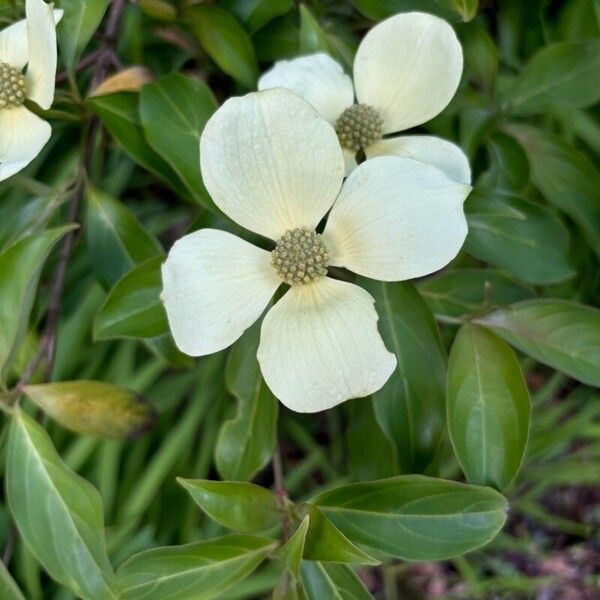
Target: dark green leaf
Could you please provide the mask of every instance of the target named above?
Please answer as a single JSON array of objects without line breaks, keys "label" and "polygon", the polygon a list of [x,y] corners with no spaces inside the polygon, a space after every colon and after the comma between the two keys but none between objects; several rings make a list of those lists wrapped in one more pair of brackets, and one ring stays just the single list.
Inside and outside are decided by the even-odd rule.
[{"label": "dark green leaf", "polygon": [[473,23],[461,30],[461,38],[465,59],[465,67],[470,78],[489,92],[493,91],[495,87],[499,61],[498,50],[492,37],[485,28],[476,23]]},{"label": "dark green leaf", "polygon": [[127,337],[140,338],[151,338],[165,334],[169,331],[165,311],[159,297],[162,287],[160,268],[164,259],[162,256],[151,259],[132,269],[111,289],[94,322],[94,338],[98,340]]},{"label": "dark green leaf", "polygon": [[24,596],[7,569],[3,561],[0,561],[0,597],[4,600],[26,600]]},{"label": "dark green leaf", "polygon": [[225,0],[220,3],[222,7],[236,15],[238,19],[245,23],[250,32],[253,33],[260,29],[276,17],[283,15],[292,9],[293,5],[292,0]]},{"label": "dark green leaf", "polygon": [[299,46],[300,54],[308,54],[320,52],[324,52],[330,54],[334,54],[326,34],[305,4],[300,4],[300,23]]},{"label": "dark green leaf", "polygon": [[281,521],[283,516],[276,496],[268,490],[255,484],[244,482],[197,480],[178,478],[178,482],[188,491],[194,500],[206,513],[213,520],[227,528],[242,532],[248,532],[261,531],[278,525]]},{"label": "dark green leaf", "polygon": [[469,482],[482,485],[490,485],[502,490],[509,485],[516,475],[521,465],[529,432],[530,416],[530,404],[528,391],[517,358],[507,344],[491,332],[473,324],[464,324],[455,339],[449,359],[448,371],[447,418],[450,438],[457,457]]},{"label": "dark green leaf", "polygon": [[307,533],[309,525],[310,516],[307,514],[301,522],[296,530],[285,544],[277,550],[276,555],[285,565],[288,571],[292,574],[294,578],[298,579],[301,562],[304,551]]},{"label": "dark green leaf", "polygon": [[360,579],[351,568],[345,565],[330,564],[308,561],[303,561],[301,565],[301,580],[308,600],[373,600],[371,596]]},{"label": "dark green leaf", "polygon": [[486,141],[486,146],[490,160],[490,167],[478,181],[478,187],[484,187],[495,190],[520,191],[528,184],[530,172],[527,157],[522,147],[513,137],[501,132],[496,132]]},{"label": "dark green leaf", "polygon": [[574,276],[575,272],[570,264],[569,255],[570,243],[568,230],[548,208],[534,204],[517,196],[506,193],[489,191],[481,189],[471,194],[465,203],[465,209],[469,226],[469,231],[464,247],[465,251],[479,259],[506,270],[527,283],[543,285],[564,281]]},{"label": "dark green leaf", "polygon": [[180,546],[155,548],[135,555],[125,562],[118,570],[118,577],[122,590],[122,600],[181,600],[184,591],[186,600],[209,600],[221,595],[227,589],[250,574],[262,561],[268,552],[274,549],[277,543],[272,540],[253,536],[232,535],[216,539]]},{"label": "dark green leaf", "polygon": [[20,533],[29,548],[51,576],[85,600],[116,600],[118,596],[111,566],[106,555],[104,535],[103,510],[99,494],[93,486],[66,467],[57,453],[48,435],[38,423],[17,408],[14,413],[8,442],[6,483],[9,504]]},{"label": "dark green leaf", "polygon": [[81,434],[118,439],[135,439],[149,430],[154,424],[157,414],[153,406],[143,397],[128,389],[99,381],[77,380],[25,386],[24,392],[47,414],[66,427]]},{"label": "dark green leaf", "polygon": [[362,283],[375,299],[380,318],[379,328],[387,347],[396,355],[397,363],[396,371],[381,390],[374,394],[373,399],[376,417],[380,426],[395,446],[402,472],[423,472],[431,462],[437,448],[444,423],[444,408],[446,369],[446,360],[435,322],[429,308],[410,283],[382,283],[364,279]]},{"label": "dark green leaf", "polygon": [[573,302],[558,300],[530,300],[515,304],[480,318],[477,322],[491,329],[521,351],[546,364],[588,385],[600,386],[600,310]]},{"label": "dark green leaf", "polygon": [[[446,19],[458,19],[459,14],[454,0],[352,0],[352,4],[363,14],[370,19],[377,21],[396,14],[400,12],[406,12],[414,10],[431,13]],[[461,4],[465,3],[460,0],[456,0]],[[465,1],[470,4],[469,0]]]},{"label": "dark green leaf", "polygon": [[507,503],[505,498],[494,489],[475,486],[417,475],[408,475],[378,481],[348,485],[319,495],[312,501],[351,541],[404,560],[441,560],[462,554],[486,544],[496,536],[506,520]]}]

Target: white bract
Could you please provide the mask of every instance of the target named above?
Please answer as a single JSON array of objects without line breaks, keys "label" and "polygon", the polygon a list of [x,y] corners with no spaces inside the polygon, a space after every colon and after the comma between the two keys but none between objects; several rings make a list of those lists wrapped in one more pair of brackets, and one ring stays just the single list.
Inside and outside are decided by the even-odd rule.
[{"label": "white bract", "polygon": [[57,54],[55,24],[62,16],[62,11],[53,9],[41,0],[26,0],[26,18],[0,31],[0,182],[26,167],[39,153],[51,136],[51,128],[48,123],[34,114],[23,105],[26,99],[38,104],[42,109],[49,109],[54,99]]},{"label": "white bract", "polygon": [[453,30],[443,19],[424,13],[412,12],[397,15],[381,22],[371,29],[360,44],[353,65],[354,84],[338,63],[326,54],[320,53],[278,62],[259,79],[258,90],[280,87],[290,89],[310,102],[316,110],[336,128],[343,149],[347,174],[356,167],[356,154],[360,149],[368,158],[384,155],[404,156],[435,165],[458,183],[470,183],[471,174],[468,160],[458,146],[434,136],[414,135],[388,138],[382,137],[425,123],[440,113],[454,96],[460,81],[463,65],[462,48]]},{"label": "white bract", "polygon": [[[367,396],[382,387],[395,369],[396,357],[387,350],[377,328],[378,318],[371,295],[357,285],[326,276],[327,267],[344,267],[364,276],[389,282],[426,275],[443,267],[458,253],[468,231],[462,205],[471,187],[448,178],[441,170],[410,158],[379,157],[359,165],[344,183],[344,161],[335,130],[307,102],[289,90],[275,89],[228,100],[207,123],[201,138],[201,166],[205,184],[216,205],[238,224],[277,243],[271,253],[222,230],[201,229],[175,242],[163,267],[163,299],[174,338],[180,350],[194,357],[214,353],[231,345],[259,318],[283,281],[292,285],[267,313],[262,323],[258,359],[266,383],[283,404],[296,411],[313,412],[326,409],[351,398]],[[322,236],[315,229],[330,211]]]}]

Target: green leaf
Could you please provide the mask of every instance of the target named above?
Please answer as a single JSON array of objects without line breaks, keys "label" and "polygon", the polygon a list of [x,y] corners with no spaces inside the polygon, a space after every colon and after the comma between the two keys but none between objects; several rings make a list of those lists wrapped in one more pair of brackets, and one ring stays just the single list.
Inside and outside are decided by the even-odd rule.
[{"label": "green leaf", "polygon": [[58,6],[65,11],[57,30],[62,56],[68,70],[72,71],[77,60],[100,25],[108,5],[108,0],[87,0],[83,2],[79,0],[61,0]]},{"label": "green leaf", "polygon": [[568,231],[552,211],[542,205],[538,205],[511,194],[481,189],[471,194],[464,204],[469,226],[469,231],[464,247],[465,251],[475,257],[488,263],[506,270],[523,281],[531,284],[546,285],[567,280],[576,274],[569,261],[570,240]]},{"label": "green leaf", "polygon": [[396,14],[400,12],[418,11],[431,13],[444,18],[457,20],[459,15],[457,4],[471,4],[469,0],[462,1],[460,0],[352,0],[352,4],[364,15],[370,19],[377,21]]},{"label": "green leaf", "polygon": [[344,486],[319,495],[311,501],[352,541],[404,560],[442,560],[462,554],[486,544],[498,534],[506,519],[507,503],[505,498],[494,489],[475,486],[417,475],[407,475],[371,482]]},{"label": "green leaf", "polygon": [[156,548],[136,554],[119,567],[117,574],[122,590],[122,600],[181,600],[184,592],[186,600],[209,600],[221,595],[224,591],[250,574],[262,561],[268,552],[275,548],[277,543],[272,540],[253,536],[232,535],[188,545]]},{"label": "green leaf", "polygon": [[464,27],[460,30],[465,60],[465,68],[471,79],[473,79],[487,91],[492,92],[495,88],[499,62],[498,50],[493,39],[486,29],[476,23],[473,23],[468,26]]},{"label": "green leaf", "polygon": [[0,561],[0,597],[4,600],[26,600],[26,599],[7,569],[3,561]]},{"label": "green leaf", "polygon": [[317,507],[309,505],[304,505],[303,509],[307,511],[309,518],[309,524],[305,542],[303,557],[308,560],[356,564],[377,565],[381,562],[367,554],[353,544],[325,517]]},{"label": "green leaf", "polygon": [[294,533],[284,545],[276,551],[276,555],[285,565],[287,570],[297,579],[299,578],[299,572],[306,541],[306,537],[308,530],[310,517],[307,513]]},{"label": "green leaf", "polygon": [[324,52],[330,54],[334,54],[326,34],[305,4],[300,4],[300,21],[299,48],[300,54],[307,54],[319,52]]},{"label": "green leaf", "polygon": [[0,381],[4,378],[8,368],[25,336],[43,265],[54,246],[65,234],[77,226],[69,225],[28,236],[20,240],[0,254],[0,324]]},{"label": "green leaf", "polygon": [[453,0],[453,4],[455,9],[459,14],[463,21],[467,22],[472,20],[476,16],[478,7],[478,0]]},{"label": "green leaf", "polygon": [[455,339],[449,358],[447,404],[447,420],[450,437],[454,450],[468,481],[475,484],[489,485],[501,490],[509,486],[521,466],[529,431],[530,419],[530,404],[528,391],[517,359],[510,347],[493,333],[477,325],[465,324],[460,329]]},{"label": "green leaf", "polygon": [[593,105],[600,99],[600,41],[596,39],[583,42],[560,43],[545,47],[536,54],[525,67],[506,97],[513,114],[522,115],[536,114],[556,107],[573,108],[581,108]]},{"label": "green leaf", "polygon": [[496,190],[519,191],[523,189],[529,181],[530,171],[527,157],[522,147],[513,137],[501,132],[496,132],[486,140],[486,146],[490,160],[490,167],[477,182],[477,186]]},{"label": "green leaf", "polygon": [[363,279],[361,283],[375,299],[380,318],[379,329],[387,347],[396,355],[397,361],[396,371],[383,388],[374,394],[373,401],[377,421],[397,450],[397,454],[401,469],[405,472],[422,472],[431,462],[436,451],[444,424],[444,410],[446,367],[446,360],[433,315],[411,283],[384,283]]},{"label": "green leaf", "polygon": [[203,5],[194,5],[184,15],[185,20],[204,49],[220,68],[224,72],[231,76],[248,89],[254,89],[258,75],[258,67],[253,44],[245,30],[239,24],[234,17],[224,10],[215,6]]},{"label": "green leaf", "polygon": [[550,132],[520,125],[511,126],[510,130],[518,139],[526,151],[530,164],[533,183],[541,192],[547,200],[570,216],[581,229],[594,252],[600,257],[600,174],[588,157]]},{"label": "green leaf", "polygon": [[156,410],[145,398],[126,388],[99,381],[77,380],[24,386],[23,390],[44,412],[66,427],[81,434],[118,439],[134,439],[142,435],[152,428],[157,418]]},{"label": "green leaf", "polygon": [[523,301],[480,318],[476,322],[491,329],[520,351],[588,385],[600,386],[600,310],[595,308],[568,301],[547,299]]},{"label": "green leaf", "polygon": [[103,510],[99,494],[93,486],[66,467],[55,450],[50,438],[43,428],[30,417],[17,408],[14,413],[8,441],[6,485],[9,505],[21,536],[31,551],[52,577],[86,600],[115,600],[117,595],[113,571],[106,554],[104,535]]},{"label": "green leaf", "polygon": [[293,5],[292,0],[225,0],[220,2],[220,6],[230,12],[236,15],[238,19],[245,23],[250,32],[253,33],[260,29],[276,17],[283,15],[292,9]]},{"label": "green leaf", "polygon": [[177,478],[178,482],[188,491],[194,500],[206,513],[213,520],[225,527],[242,532],[251,532],[269,529],[279,524],[283,516],[276,496],[270,491],[260,486],[251,483],[243,482],[197,480]]},{"label": "green leaf", "polygon": [[96,275],[104,286],[110,288],[126,273],[136,265],[140,264],[163,253],[160,243],[144,228],[125,205],[94,186],[90,185],[86,188],[87,218],[87,228],[86,235],[90,259]]},{"label": "green leaf", "polygon": [[278,412],[278,402],[268,388],[262,377],[256,356],[259,340],[260,329],[258,324],[251,327],[235,345],[229,356],[225,372],[225,378],[227,387],[237,400],[237,411],[235,417],[224,422],[218,437],[215,449],[215,458],[218,471],[224,479],[241,480],[249,480],[266,465],[272,456],[276,435]]},{"label": "green leaf", "polygon": [[159,297],[162,289],[162,284],[160,268],[165,258],[161,256],[149,260],[134,268],[122,277],[110,291],[96,317],[94,323],[94,339],[99,340],[118,338],[152,338],[165,334],[169,331],[165,311]]},{"label": "green leaf", "polygon": [[350,567],[344,565],[330,564],[324,564],[317,562],[303,561],[301,565],[301,580],[308,600],[372,600],[372,596],[367,590],[363,583]]},{"label": "green leaf", "polygon": [[516,282],[501,272],[490,269],[459,269],[444,271],[433,277],[423,280],[417,284],[420,293],[436,316],[441,319],[459,319],[489,311],[489,309],[531,298],[535,295],[532,290]]},{"label": "green leaf", "polygon": [[185,76],[179,73],[173,73],[143,87],[140,98],[140,118],[146,139],[154,151],[164,159],[177,174],[193,196],[201,205],[215,212],[216,208],[204,186],[200,171],[199,145],[200,135],[206,123],[218,106],[210,89],[202,81]]}]

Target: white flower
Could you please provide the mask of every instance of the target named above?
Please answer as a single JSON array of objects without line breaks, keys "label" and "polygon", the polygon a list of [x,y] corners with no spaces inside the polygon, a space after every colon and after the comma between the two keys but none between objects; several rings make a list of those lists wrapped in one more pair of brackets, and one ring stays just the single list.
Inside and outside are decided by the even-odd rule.
[{"label": "white flower", "polygon": [[43,109],[49,109],[53,101],[54,95],[57,55],[55,24],[62,16],[62,10],[55,11],[41,0],[26,0],[26,18],[0,31],[0,182],[26,167],[39,153],[51,136],[51,126],[23,106],[26,99],[36,103]]},{"label": "white flower", "polygon": [[[279,400],[294,411],[311,412],[323,410],[351,398],[367,396],[382,387],[395,368],[396,358],[386,349],[378,331],[373,297],[356,285],[324,276],[324,266],[342,266],[364,276],[387,281],[403,280],[428,274],[445,266],[458,252],[468,231],[462,205],[471,187],[451,180],[439,169],[408,158],[379,157],[359,165],[343,185],[344,169],[343,156],[334,130],[306,101],[286,89],[274,89],[228,100],[207,123],[201,138],[201,166],[206,187],[220,209],[243,227],[278,242],[272,254],[222,230],[204,229],[191,233],[174,244],[163,267],[163,299],[174,338],[181,351],[194,356],[206,355],[228,347],[259,318],[284,280],[293,284],[267,313],[262,324],[258,358],[266,383]],[[322,237],[314,230],[331,208]]]},{"label": "white flower", "polygon": [[337,130],[343,147],[347,174],[356,166],[356,151],[362,149],[368,158],[383,155],[406,156],[436,166],[457,182],[470,183],[470,164],[461,149],[450,142],[433,136],[417,135],[386,138],[381,137],[425,123],[440,113],[452,99],[460,81],[463,65],[462,48],[452,28],[442,19],[425,13],[411,12],[396,15],[377,24],[360,43],[353,66],[354,85],[338,63],[326,54],[321,53],[279,62],[258,81],[258,90],[280,87],[290,89],[310,102]]}]

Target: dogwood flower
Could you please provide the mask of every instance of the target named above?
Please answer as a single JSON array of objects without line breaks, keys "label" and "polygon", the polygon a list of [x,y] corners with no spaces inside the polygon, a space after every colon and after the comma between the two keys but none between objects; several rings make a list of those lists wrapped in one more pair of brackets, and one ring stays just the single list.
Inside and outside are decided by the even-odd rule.
[{"label": "dogwood flower", "polygon": [[463,63],[462,49],[453,29],[443,20],[427,13],[411,12],[396,15],[379,23],[369,31],[360,44],[353,65],[354,84],[339,64],[328,55],[320,53],[278,62],[258,80],[258,90],[281,87],[290,89],[310,102],[336,129],[343,149],[347,173],[357,166],[356,153],[363,150],[367,158],[384,155],[404,156],[432,164],[445,172],[450,178],[462,183],[470,183],[471,174],[468,161],[461,149],[450,142],[434,136],[420,135],[384,137],[425,123],[440,113],[454,96],[461,78]]},{"label": "dogwood flower", "polygon": [[52,7],[41,0],[26,0],[26,18],[0,31],[0,182],[26,167],[39,153],[51,136],[51,126],[25,107],[25,101],[29,100],[37,104],[43,109],[50,109],[54,96],[57,54],[55,25],[62,16],[62,10],[53,11]]},{"label": "dogwood flower", "polygon": [[[310,104],[289,90],[275,89],[230,99],[209,120],[200,139],[203,180],[216,205],[238,224],[276,243],[271,253],[227,232],[208,228],[186,235],[173,245],[162,268],[163,298],[175,343],[185,354],[199,356],[214,353],[231,345],[259,318],[283,282],[290,287],[263,318],[257,357],[266,383],[281,403],[298,412],[317,412],[352,398],[367,396],[382,387],[396,367],[396,358],[386,348],[377,328],[378,318],[371,295],[356,284],[329,277],[328,267],[344,267],[363,276],[391,282],[425,275],[444,267],[458,252],[468,231],[462,206],[471,186],[453,181],[435,167],[408,158],[379,157],[359,165],[342,186],[345,165],[335,130]],[[317,233],[317,227],[329,211],[323,234]]]}]

